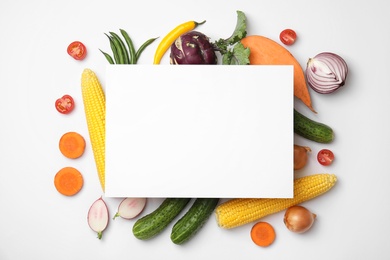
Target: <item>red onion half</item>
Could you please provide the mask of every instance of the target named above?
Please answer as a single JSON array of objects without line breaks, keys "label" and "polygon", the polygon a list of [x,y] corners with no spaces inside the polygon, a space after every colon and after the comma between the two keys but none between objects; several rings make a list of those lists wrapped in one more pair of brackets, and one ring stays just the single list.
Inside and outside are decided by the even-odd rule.
[{"label": "red onion half", "polygon": [[331,93],[344,86],[345,82],[348,72],[348,67],[344,59],[338,55],[333,53],[328,52],[318,53],[314,58],[310,58],[307,64],[306,73],[307,82],[312,89],[317,92],[323,94],[327,94]]}]

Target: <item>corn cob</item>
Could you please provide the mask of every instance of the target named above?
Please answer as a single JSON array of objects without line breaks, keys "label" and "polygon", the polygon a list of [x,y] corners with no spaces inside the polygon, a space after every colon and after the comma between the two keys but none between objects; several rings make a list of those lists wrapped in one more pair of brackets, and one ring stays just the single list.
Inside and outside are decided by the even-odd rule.
[{"label": "corn cob", "polygon": [[82,94],[88,130],[98,175],[103,192],[105,191],[105,95],[101,85],[95,73],[89,69],[85,69],[82,74],[81,83]]},{"label": "corn cob", "polygon": [[328,191],[335,185],[337,178],[334,174],[316,174],[299,178],[294,181],[294,198],[273,198],[269,199],[255,198],[242,198],[229,200],[219,205],[215,211],[218,226],[228,229],[240,226],[259,219],[263,217],[283,210],[289,207],[314,198]]}]

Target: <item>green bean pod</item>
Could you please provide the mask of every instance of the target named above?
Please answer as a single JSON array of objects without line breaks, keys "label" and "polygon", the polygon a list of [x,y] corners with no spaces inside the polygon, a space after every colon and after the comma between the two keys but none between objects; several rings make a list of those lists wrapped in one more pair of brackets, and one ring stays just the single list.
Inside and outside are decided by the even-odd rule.
[{"label": "green bean pod", "polygon": [[[109,32],[109,34],[105,34],[109,40],[111,49],[113,53],[113,57],[107,53],[99,49],[105,57],[107,61],[111,64],[136,64],[140,56],[145,49],[147,47],[155,41],[158,37],[150,39],[143,43],[137,51],[136,50],[132,41],[130,37],[126,31],[122,29],[120,29],[121,34],[125,41],[123,41],[119,35],[113,32]],[[126,47],[127,44],[127,49]]]},{"label": "green bean pod", "polygon": [[114,32],[110,32],[111,35],[114,43],[116,47],[119,51],[120,55],[119,57],[121,61],[121,64],[129,64],[129,56],[126,48],[123,42],[119,36],[115,33]]},{"label": "green bean pod", "polygon": [[129,50],[129,64],[136,64],[137,59],[136,61],[135,49],[132,41],[130,37],[126,31],[122,29],[120,29],[120,31],[126,42]]},{"label": "green bean pod", "polygon": [[118,51],[112,39],[112,37],[106,34],[104,34],[108,37],[111,49],[113,53],[114,59],[116,64],[120,64],[120,61]]},{"label": "green bean pod", "polygon": [[110,64],[115,64],[115,63],[112,57],[107,53],[99,49],[105,57]]},{"label": "green bean pod", "polygon": [[145,49],[147,47],[157,39],[158,37],[154,38],[152,38],[148,40],[140,46],[141,47],[137,50],[136,55],[136,62],[137,62],[140,56]]}]

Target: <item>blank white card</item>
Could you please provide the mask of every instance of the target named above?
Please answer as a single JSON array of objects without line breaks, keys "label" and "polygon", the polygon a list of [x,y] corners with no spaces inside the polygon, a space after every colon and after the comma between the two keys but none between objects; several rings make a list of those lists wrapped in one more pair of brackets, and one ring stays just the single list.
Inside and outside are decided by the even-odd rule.
[{"label": "blank white card", "polygon": [[251,197],[262,198],[280,198],[293,196],[293,66],[271,66],[183,65],[179,66],[167,65],[109,65],[106,71],[106,197],[208,197],[231,198]]}]

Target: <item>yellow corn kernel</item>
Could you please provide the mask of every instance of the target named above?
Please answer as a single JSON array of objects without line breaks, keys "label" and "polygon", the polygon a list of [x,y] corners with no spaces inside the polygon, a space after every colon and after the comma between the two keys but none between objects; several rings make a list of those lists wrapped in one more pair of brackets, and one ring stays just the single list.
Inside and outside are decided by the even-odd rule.
[{"label": "yellow corn kernel", "polygon": [[335,185],[337,178],[334,174],[322,174],[316,174],[299,178],[294,181],[294,198],[272,198],[268,199],[258,198],[247,198],[233,199],[220,204],[215,211],[218,226],[228,229],[240,226],[259,219],[263,217],[283,210],[289,207],[314,198],[328,191]]},{"label": "yellow corn kernel", "polygon": [[87,124],[92,148],[98,175],[103,192],[105,191],[105,110],[106,112],[105,103],[105,95],[101,85],[95,73],[89,69],[85,69],[82,74],[81,83],[82,94]]}]

